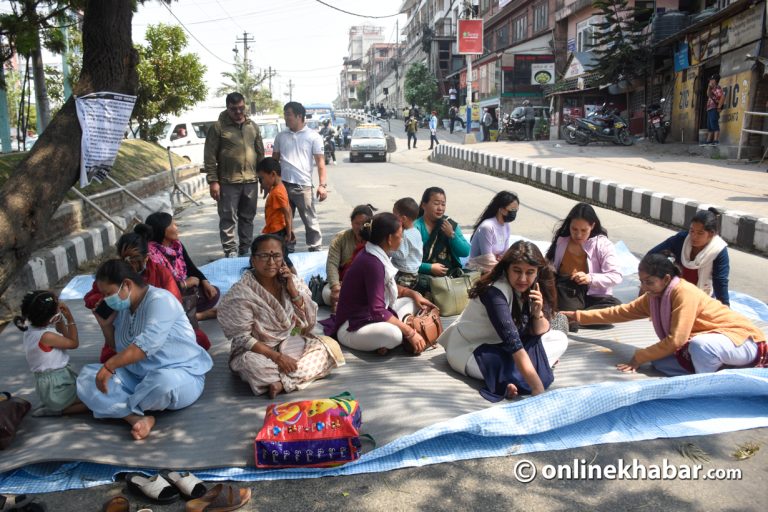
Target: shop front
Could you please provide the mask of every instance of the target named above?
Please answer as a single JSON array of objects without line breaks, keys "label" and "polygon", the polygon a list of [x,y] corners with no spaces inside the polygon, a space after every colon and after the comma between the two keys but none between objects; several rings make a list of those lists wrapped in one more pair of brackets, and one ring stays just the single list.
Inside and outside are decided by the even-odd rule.
[{"label": "shop front", "polygon": [[705,29],[690,34],[677,45],[676,60],[684,64],[676,67],[671,123],[671,139],[680,142],[698,142],[705,138],[707,130],[706,119],[707,88],[709,80],[713,75],[720,75],[719,84],[725,94],[719,121],[720,129],[720,141],[722,145],[738,145],[745,113],[754,107],[759,77],[753,56],[760,55],[765,7],[764,3],[712,24]]}]

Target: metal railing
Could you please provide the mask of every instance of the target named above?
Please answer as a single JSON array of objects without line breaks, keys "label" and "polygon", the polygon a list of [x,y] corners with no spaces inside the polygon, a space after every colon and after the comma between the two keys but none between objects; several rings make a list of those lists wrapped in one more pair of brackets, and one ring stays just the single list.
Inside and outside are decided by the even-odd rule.
[{"label": "metal railing", "polygon": [[[747,124],[747,117],[751,115],[753,116],[768,117],[768,112],[750,112],[748,111],[744,113],[740,135],[737,156],[737,160],[741,160],[741,153],[744,140],[744,134],[747,133],[751,134],[768,135],[768,131],[764,131],[751,129],[746,128]],[[767,149],[760,161],[760,164],[765,159],[768,149]]]}]

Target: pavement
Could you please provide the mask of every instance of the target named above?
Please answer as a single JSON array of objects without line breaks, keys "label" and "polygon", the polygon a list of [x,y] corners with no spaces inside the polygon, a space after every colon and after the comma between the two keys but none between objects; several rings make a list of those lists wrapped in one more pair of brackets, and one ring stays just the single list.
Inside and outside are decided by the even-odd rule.
[{"label": "pavement", "polygon": [[[554,511],[593,510],[715,510],[762,511],[768,437],[768,428],[708,436],[611,444],[482,460],[473,460],[359,476],[236,484],[254,489],[252,502],[240,510],[292,510],[429,511],[457,510]],[[574,200],[528,184],[510,183],[503,178],[446,167],[429,161],[428,138],[421,129],[418,150],[406,150],[405,139],[395,130],[399,150],[393,154],[390,163],[350,164],[344,152],[339,152],[339,165],[329,167],[330,196],[318,207],[326,245],[334,233],[348,226],[348,215],[354,205],[368,202],[386,211],[395,199],[408,195],[417,198],[427,186],[439,185],[447,191],[449,212],[466,233],[481,209],[498,190],[509,187],[520,195],[522,207],[513,227],[514,233],[533,239],[550,239],[554,223],[565,216]],[[740,471],[738,480],[681,481],[676,479],[640,479],[617,481],[602,479],[544,478],[542,474],[553,466],[632,464],[634,460],[647,464],[701,464],[706,469]],[[200,265],[222,256],[216,233],[217,217],[214,203],[207,197],[199,207],[187,205],[176,218],[182,237],[195,262]],[[648,246],[672,234],[670,230],[636,216],[598,207],[597,212],[614,240],[623,240],[635,254],[642,254]],[[127,492],[123,482],[89,489],[50,493],[39,497],[55,512],[97,511],[108,497]],[[764,257],[733,250],[731,281],[733,288],[766,301],[768,297],[765,276],[753,270],[766,267]],[[540,476],[527,484],[516,479],[515,468],[531,462]],[[734,454],[745,442],[764,447],[752,457],[738,461]],[[184,509],[181,503],[166,506],[148,505],[153,512],[177,512]],[[128,493],[134,511],[148,503]],[[516,143],[483,143],[498,152]],[[699,462],[692,459],[690,446],[696,446],[704,455]],[[304,249],[304,235],[302,226],[297,233],[300,251]],[[263,224],[263,208],[259,208],[256,230]],[[439,132],[440,140],[449,140],[450,134]],[[60,254],[63,246],[52,249]],[[198,192],[204,198],[204,188]]]}]

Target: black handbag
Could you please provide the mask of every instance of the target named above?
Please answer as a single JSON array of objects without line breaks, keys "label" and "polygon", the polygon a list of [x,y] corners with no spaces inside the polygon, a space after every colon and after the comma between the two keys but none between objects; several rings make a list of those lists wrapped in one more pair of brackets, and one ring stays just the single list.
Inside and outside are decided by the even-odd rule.
[{"label": "black handbag", "polygon": [[569,276],[557,276],[556,280],[556,284],[558,304],[558,310],[563,311],[573,311],[586,309],[586,297],[588,289],[588,285],[580,285],[571,280]]},{"label": "black handbag", "polygon": [[2,393],[4,395],[0,401],[0,450],[7,448],[11,443],[24,416],[29,412],[31,405],[28,401],[16,397],[12,397],[7,393]]},{"label": "black handbag", "polygon": [[311,292],[311,296],[313,301],[319,306],[326,305],[323,300],[322,293],[324,288],[327,284],[327,280],[319,275],[313,275],[310,279],[308,286]]}]

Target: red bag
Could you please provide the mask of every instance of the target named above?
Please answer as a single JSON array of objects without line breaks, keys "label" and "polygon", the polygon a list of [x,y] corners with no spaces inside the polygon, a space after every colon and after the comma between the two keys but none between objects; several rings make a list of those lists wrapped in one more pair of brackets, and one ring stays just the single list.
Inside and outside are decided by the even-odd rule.
[{"label": "red bag", "polygon": [[328,467],[341,465],[360,458],[361,448],[359,429],[361,425],[361,409],[351,393],[346,392],[328,399],[302,401],[268,405],[264,425],[255,438],[255,454],[256,466],[260,468],[315,467]]}]

